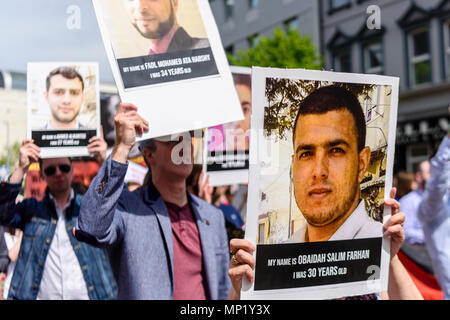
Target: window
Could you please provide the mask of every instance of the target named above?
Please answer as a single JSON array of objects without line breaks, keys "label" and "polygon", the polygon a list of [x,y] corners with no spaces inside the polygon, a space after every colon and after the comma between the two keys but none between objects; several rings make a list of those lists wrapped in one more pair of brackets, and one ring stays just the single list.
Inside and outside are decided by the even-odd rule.
[{"label": "window", "polygon": [[265,223],[261,223],[259,224],[258,239],[258,244],[265,244]]},{"label": "window", "polygon": [[335,53],[334,58],[334,70],[338,72],[351,72],[351,56],[350,49],[346,49]]},{"label": "window", "polygon": [[383,69],[384,63],[382,46],[381,42],[377,41],[378,42],[373,42],[368,44],[364,46],[363,50],[363,54],[364,72],[374,74],[383,74]]},{"label": "window", "polygon": [[299,19],[296,17],[290,19],[286,21],[285,21],[284,25],[286,30],[291,29],[299,29]]},{"label": "window", "polygon": [[[406,155],[407,163],[407,170],[411,172],[415,172],[422,161],[426,161],[428,159],[430,152],[430,146],[422,143],[423,144],[416,144],[407,146],[407,157]],[[406,131],[406,126],[411,125],[413,124],[406,124],[405,129]]]},{"label": "window", "polygon": [[450,20],[449,20],[445,23],[444,24],[444,45],[446,65],[446,78],[449,79],[450,79]]},{"label": "window", "polygon": [[256,45],[259,41],[258,34],[254,34],[250,36],[247,39],[249,47],[252,47]]},{"label": "window", "polygon": [[231,45],[227,47],[226,46],[225,51],[226,53],[232,55],[234,54],[234,47],[235,46]]},{"label": "window", "polygon": [[248,0],[248,4],[250,9],[255,8],[258,6],[259,2],[259,0]]},{"label": "window", "polygon": [[233,15],[234,7],[234,0],[224,0],[225,12],[225,20],[226,20],[230,19]]},{"label": "window", "polygon": [[331,10],[339,8],[350,5],[350,0],[331,0],[329,1],[330,5],[330,8]]},{"label": "window", "polygon": [[408,49],[409,61],[410,83],[413,85],[417,85],[425,83],[431,82],[431,57],[430,52],[429,39],[428,28],[420,28],[412,31],[408,35]]}]

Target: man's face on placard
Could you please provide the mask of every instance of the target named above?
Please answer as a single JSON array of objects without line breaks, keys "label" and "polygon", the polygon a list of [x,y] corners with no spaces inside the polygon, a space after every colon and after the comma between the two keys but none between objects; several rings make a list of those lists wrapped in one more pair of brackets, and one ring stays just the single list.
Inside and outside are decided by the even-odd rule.
[{"label": "man's face on placard", "polygon": [[354,118],[346,108],[321,114],[308,114],[299,116],[294,137],[293,174],[294,192],[297,205],[309,224],[317,227],[326,225],[337,220],[356,207],[359,200],[359,184],[363,177],[370,157],[370,151],[367,147],[358,153],[357,138],[357,131]]},{"label": "man's face on placard", "polygon": [[45,97],[49,105],[53,119],[55,124],[61,123],[62,124],[68,124],[74,121],[78,115],[85,100],[85,96],[83,92],[83,86],[81,81],[79,78],[69,79],[60,74],[50,77],[50,85],[48,89],[45,93]]},{"label": "man's face on placard", "polygon": [[239,124],[239,128],[241,128],[245,134],[249,128],[250,130],[250,120],[252,108],[251,97],[251,89],[249,86],[242,84],[235,85],[235,86],[241,105],[242,110],[244,115],[244,120],[240,121]]},{"label": "man's face on placard", "polygon": [[133,25],[143,37],[150,39],[157,39],[161,38],[170,31],[175,22],[175,13],[178,8],[178,0],[124,0],[124,5],[129,15]]}]

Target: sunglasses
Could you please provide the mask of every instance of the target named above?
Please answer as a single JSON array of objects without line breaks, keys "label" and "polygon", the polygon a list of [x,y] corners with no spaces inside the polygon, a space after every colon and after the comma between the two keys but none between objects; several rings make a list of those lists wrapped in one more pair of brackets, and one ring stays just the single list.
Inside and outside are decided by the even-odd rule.
[{"label": "sunglasses", "polygon": [[[56,166],[52,166],[49,166],[44,169],[44,172],[46,176],[51,176],[55,174],[56,172]],[[71,165],[67,164],[62,164],[58,165],[59,170],[63,173],[68,173],[71,169]]]}]

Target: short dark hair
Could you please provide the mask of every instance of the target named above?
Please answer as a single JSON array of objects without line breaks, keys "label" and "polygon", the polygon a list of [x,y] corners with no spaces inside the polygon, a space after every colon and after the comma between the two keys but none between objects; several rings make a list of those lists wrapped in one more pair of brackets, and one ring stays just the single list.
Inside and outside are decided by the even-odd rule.
[{"label": "short dark hair", "polygon": [[143,182],[143,186],[145,186],[149,184],[152,180],[152,175],[151,168],[150,164],[146,158],[144,153],[143,150],[146,149],[150,150],[151,152],[155,152],[157,148],[157,145],[153,139],[149,139],[144,141],[140,144],[139,148],[141,152],[145,163],[148,169],[148,170],[145,177]]},{"label": "short dark hair", "polygon": [[46,89],[48,92],[50,88],[51,78],[56,75],[62,75],[63,77],[71,80],[77,78],[81,81],[82,86],[82,90],[84,90],[84,81],[82,77],[74,68],[63,66],[64,67],[59,67],[51,71],[48,75],[46,79]]},{"label": "short dark hair", "polygon": [[366,133],[366,128],[365,117],[361,106],[358,100],[354,94],[345,88],[335,85],[329,85],[331,86],[322,87],[316,90],[306,97],[301,103],[294,123],[293,134],[293,144],[295,141],[295,135],[298,119],[300,115],[317,114],[324,114],[330,111],[336,111],[345,109],[349,111],[353,117],[355,123],[357,134],[357,143],[359,152],[365,147]]},{"label": "short dark hair", "polygon": [[243,85],[249,87],[251,90],[251,76],[248,74],[243,74],[233,73],[232,75],[234,83],[234,85]]}]

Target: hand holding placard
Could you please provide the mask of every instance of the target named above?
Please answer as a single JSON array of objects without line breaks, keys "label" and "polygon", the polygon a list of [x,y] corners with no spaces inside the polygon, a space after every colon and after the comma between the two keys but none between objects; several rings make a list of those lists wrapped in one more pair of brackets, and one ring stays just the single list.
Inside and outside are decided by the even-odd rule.
[{"label": "hand holding placard", "polygon": [[34,144],[34,140],[30,139],[26,139],[22,141],[22,145],[19,151],[20,153],[19,159],[19,163],[17,167],[12,174],[9,180],[10,183],[20,183],[22,180],[24,175],[27,171],[29,167],[32,162],[38,162],[40,155],[40,148]]},{"label": "hand holding placard", "polygon": [[126,163],[130,151],[136,141],[136,135],[141,135],[149,130],[148,122],[141,117],[137,112],[138,108],[134,104],[121,103],[118,108],[114,119],[116,135],[116,140],[112,155],[112,159],[122,163]]},{"label": "hand holding placard", "polygon": [[252,254],[255,250],[255,246],[247,239],[239,239],[231,239],[230,244],[230,250],[232,254],[232,259],[229,266],[228,274],[232,283],[232,287],[229,294],[229,299],[235,300],[240,299],[240,293],[242,285],[242,280],[245,276],[249,282],[253,282],[254,277],[255,259]]}]

